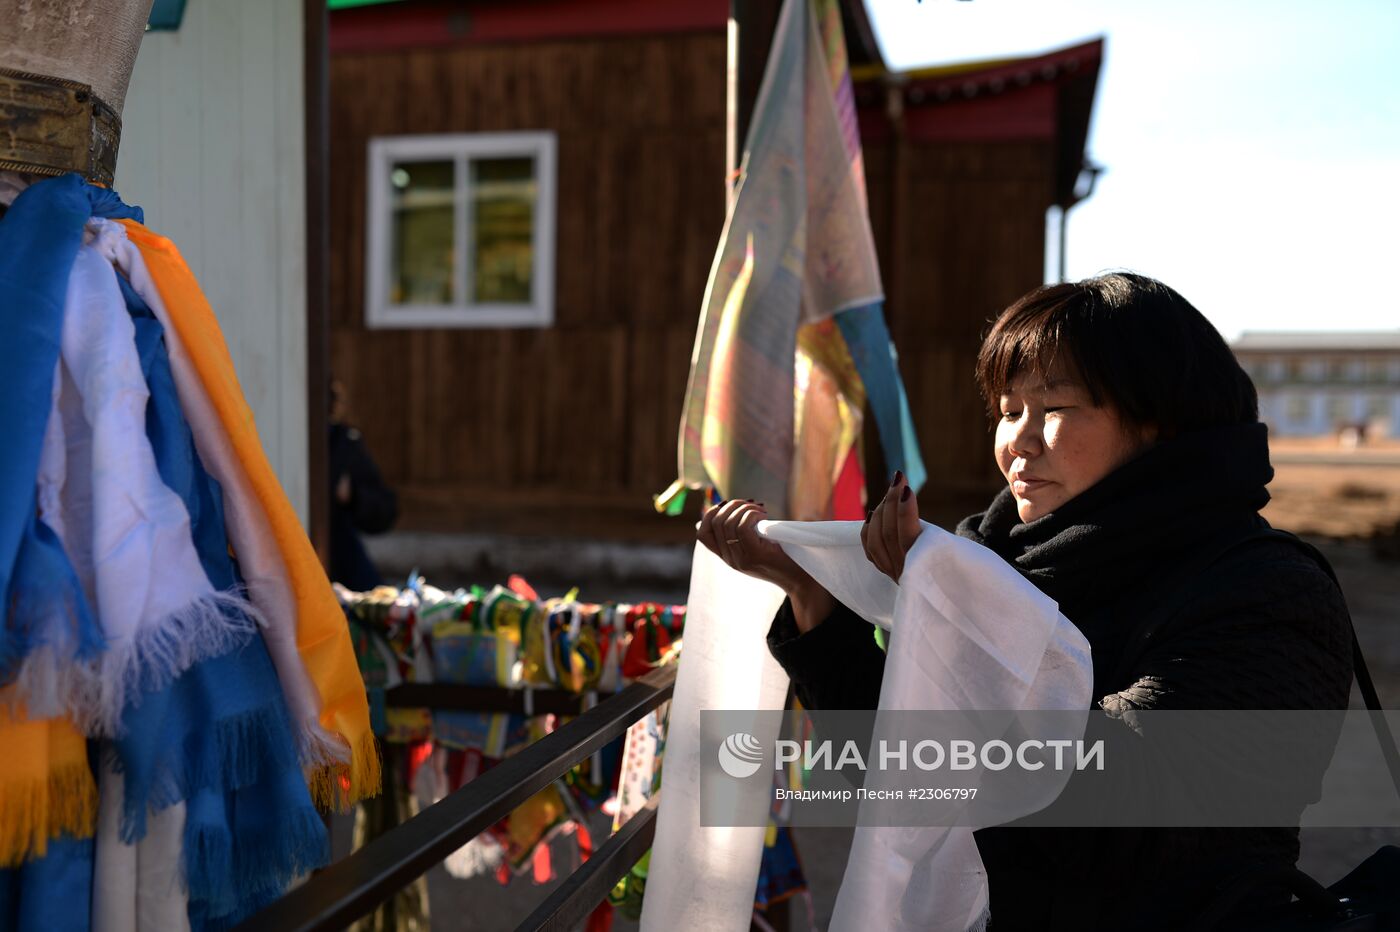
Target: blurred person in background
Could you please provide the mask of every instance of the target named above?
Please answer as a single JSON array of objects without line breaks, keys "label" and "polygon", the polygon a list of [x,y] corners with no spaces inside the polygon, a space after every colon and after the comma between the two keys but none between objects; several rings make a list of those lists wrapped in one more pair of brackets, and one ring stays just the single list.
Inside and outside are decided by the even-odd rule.
[{"label": "blurred person in background", "polygon": [[330,384],[330,402],[328,464],[331,495],[330,520],[330,573],[332,580],[354,591],[369,591],[384,581],[365,548],[359,534],[382,534],[392,527],[398,516],[397,494],[383,479],[366,446],[359,430],[347,423],[348,404],[343,383],[333,378]]}]

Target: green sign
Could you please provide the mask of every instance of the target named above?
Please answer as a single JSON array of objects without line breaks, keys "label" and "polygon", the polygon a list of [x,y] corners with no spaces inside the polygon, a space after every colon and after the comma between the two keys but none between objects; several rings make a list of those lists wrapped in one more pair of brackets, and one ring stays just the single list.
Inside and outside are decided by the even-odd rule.
[{"label": "green sign", "polygon": [[332,10],[374,5],[379,5],[391,2],[398,2],[398,0],[327,0],[327,7]]}]

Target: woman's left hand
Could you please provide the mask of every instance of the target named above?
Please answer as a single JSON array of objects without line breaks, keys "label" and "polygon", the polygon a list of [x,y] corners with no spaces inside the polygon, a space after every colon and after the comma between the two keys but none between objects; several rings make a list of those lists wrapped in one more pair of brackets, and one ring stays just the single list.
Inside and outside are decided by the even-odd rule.
[{"label": "woman's left hand", "polygon": [[896,582],[900,581],[906,556],[921,533],[922,527],[919,516],[917,501],[902,472],[896,472],[895,479],[883,499],[868,516],[861,532],[861,541],[868,559],[876,568]]}]

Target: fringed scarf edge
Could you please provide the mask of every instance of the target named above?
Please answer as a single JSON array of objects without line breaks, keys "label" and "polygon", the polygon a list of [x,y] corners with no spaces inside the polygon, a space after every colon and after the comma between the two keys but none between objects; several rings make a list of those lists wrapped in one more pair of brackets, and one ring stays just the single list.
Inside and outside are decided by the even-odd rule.
[{"label": "fringed scarf edge", "polygon": [[[98,802],[97,788],[85,756],[78,760],[68,761],[54,766],[44,775],[14,780],[0,780],[0,869],[16,867],[26,861],[42,857],[47,853],[49,841],[65,835],[77,838],[90,838],[95,834]],[[65,723],[32,722],[6,726],[10,728],[72,727]]]},{"label": "fringed scarf edge", "polygon": [[121,720],[125,708],[140,702],[143,695],[163,689],[193,665],[240,647],[257,634],[261,617],[254,605],[237,592],[209,592],[171,613],[159,622],[141,629],[134,638],[108,641],[105,650],[87,662],[60,656],[46,646],[33,651],[21,667],[15,686],[15,698],[26,703],[36,716],[67,714],[82,733],[90,737],[119,737],[123,732]]}]

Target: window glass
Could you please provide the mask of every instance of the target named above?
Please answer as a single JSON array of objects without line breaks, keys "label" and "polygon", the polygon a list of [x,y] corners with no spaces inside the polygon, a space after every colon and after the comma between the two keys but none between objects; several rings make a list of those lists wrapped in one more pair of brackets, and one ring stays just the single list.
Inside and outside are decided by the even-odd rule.
[{"label": "window glass", "polygon": [[472,212],[472,228],[473,301],[479,303],[529,303],[532,297],[534,216],[537,190],[534,159],[526,157],[476,159],[472,161],[470,192]]},{"label": "window glass", "polygon": [[375,137],[368,145],[369,176],[365,244],[365,323],[371,328],[448,328],[546,327],[553,325],[555,301],[555,236],[557,205],[557,141],[553,132],[470,133]]},{"label": "window glass", "polygon": [[458,291],[455,242],[456,190],[454,161],[395,161],[390,171],[390,182],[392,213],[390,303],[397,305],[451,305]]}]

